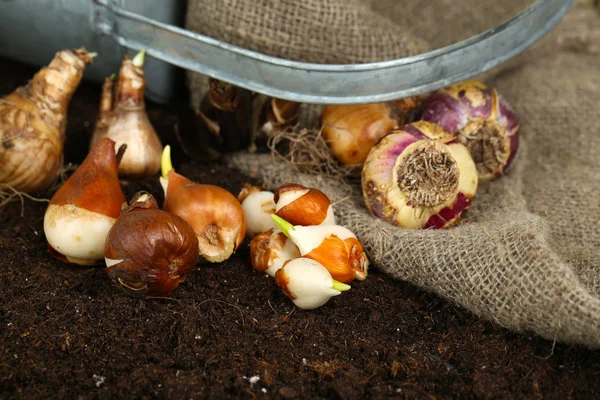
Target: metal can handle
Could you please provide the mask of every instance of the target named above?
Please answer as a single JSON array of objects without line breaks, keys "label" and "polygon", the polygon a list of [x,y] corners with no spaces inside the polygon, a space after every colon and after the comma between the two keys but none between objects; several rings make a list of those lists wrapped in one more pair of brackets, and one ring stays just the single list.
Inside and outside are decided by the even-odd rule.
[{"label": "metal can handle", "polygon": [[273,57],[229,44],[174,26],[155,21],[112,4],[109,0],[97,0],[98,6],[108,8],[117,27],[109,32],[122,46],[136,50],[146,49],[149,55],[177,66],[222,80],[259,93],[298,102],[322,104],[354,104],[380,102],[422,94],[463,80],[485,71],[513,57],[538,40],[557,24],[569,9],[572,0],[539,0],[513,19],[497,27],[461,42],[423,54],[389,61],[360,64],[336,65],[305,63]]}]

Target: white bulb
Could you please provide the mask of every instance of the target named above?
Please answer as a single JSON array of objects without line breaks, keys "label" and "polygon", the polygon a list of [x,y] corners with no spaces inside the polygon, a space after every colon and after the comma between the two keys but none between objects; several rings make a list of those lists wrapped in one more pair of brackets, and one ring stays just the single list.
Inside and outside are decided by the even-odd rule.
[{"label": "white bulb", "polygon": [[249,194],[244,200],[241,205],[246,219],[246,235],[251,238],[258,234],[269,230],[276,227],[274,222],[271,217],[271,214],[275,212],[274,193],[267,191],[260,191]]},{"label": "white bulb", "polygon": [[349,238],[356,238],[353,232],[343,226],[337,225],[325,225],[310,226],[295,226],[294,229],[289,231],[290,237],[299,249],[301,254],[305,255],[309,253],[314,249],[320,246],[323,241],[330,236],[335,236],[342,240],[345,240]]},{"label": "white bulb", "polygon": [[305,258],[296,258],[285,265],[279,273],[283,273],[287,282],[287,289],[295,298],[291,299],[297,307],[304,309],[315,309],[327,303],[331,297],[339,295],[341,291],[333,289],[334,282],[328,270],[320,263],[311,259]]},{"label": "white bulb", "polygon": [[44,216],[44,230],[48,243],[52,248],[72,262],[90,265],[104,258],[104,248],[107,234],[113,225],[116,219],[69,204],[61,205],[50,204]]}]

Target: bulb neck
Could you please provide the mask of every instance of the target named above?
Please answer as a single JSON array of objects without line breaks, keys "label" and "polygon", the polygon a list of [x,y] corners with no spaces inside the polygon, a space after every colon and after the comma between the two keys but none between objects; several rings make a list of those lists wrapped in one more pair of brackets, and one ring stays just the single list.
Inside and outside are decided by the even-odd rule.
[{"label": "bulb neck", "polygon": [[119,75],[117,89],[116,99],[117,103],[116,106],[123,109],[134,110],[144,109],[145,105],[144,96],[146,83],[142,67],[133,65],[131,59],[125,59],[122,64]]},{"label": "bulb neck", "polygon": [[47,111],[55,114],[57,120],[66,118],[67,109],[70,101],[82,78],[86,63],[91,63],[91,59],[86,51],[80,50],[65,50],[57,53],[48,66],[41,68],[24,88],[25,95],[30,98]]},{"label": "bulb neck", "polygon": [[106,78],[102,88],[102,92],[99,110],[99,119],[105,118],[111,113],[113,109],[114,99],[114,90],[115,84],[114,80],[110,78]]}]

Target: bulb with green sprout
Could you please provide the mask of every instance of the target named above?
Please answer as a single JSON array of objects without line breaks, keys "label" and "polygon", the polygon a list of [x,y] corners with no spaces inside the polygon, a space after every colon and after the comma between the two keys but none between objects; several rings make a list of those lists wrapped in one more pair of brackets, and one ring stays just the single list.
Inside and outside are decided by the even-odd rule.
[{"label": "bulb with green sprout", "polygon": [[161,156],[163,146],[147,115],[144,100],[144,94],[146,82],[143,70],[145,53],[142,49],[133,59],[126,56],[123,60],[117,81],[114,76],[106,78],[103,86],[100,107],[96,122],[94,133],[91,142],[91,147],[104,137],[108,137],[115,141],[117,147],[126,144],[127,150],[119,166],[119,177],[123,179],[141,179],[152,176],[159,172]]},{"label": "bulb with green sprout", "polygon": [[343,226],[332,224],[305,226],[293,225],[273,213],[271,216],[280,230],[294,242],[303,257],[312,259],[320,263],[329,271],[333,278],[344,283],[349,283],[355,279],[364,280],[367,276],[369,262],[362,245],[353,232]]},{"label": "bulb with green sprout", "polygon": [[349,290],[350,286],[332,278],[330,273],[325,266],[314,260],[309,258],[302,257],[286,261],[281,269],[277,270],[275,274],[275,279],[278,285],[283,291],[294,303],[298,307],[304,309],[315,309],[322,306],[329,301],[331,297],[338,296],[341,292]]},{"label": "bulb with green sprout", "polygon": [[198,239],[200,256],[205,262],[217,263],[227,260],[241,245],[244,239],[246,231],[246,221],[243,208],[237,198],[224,188],[214,185],[196,183],[176,172],[172,166],[170,155],[170,146],[166,145],[163,152],[162,163],[162,175],[159,179],[164,191],[165,199],[163,209],[181,217],[193,227]]}]

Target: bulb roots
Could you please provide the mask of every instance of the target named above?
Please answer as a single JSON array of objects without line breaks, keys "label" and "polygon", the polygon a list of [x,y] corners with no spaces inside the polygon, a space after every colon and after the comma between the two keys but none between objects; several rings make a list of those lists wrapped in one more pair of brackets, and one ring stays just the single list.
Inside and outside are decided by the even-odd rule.
[{"label": "bulb roots", "polygon": [[501,172],[507,162],[510,152],[510,142],[506,136],[506,131],[493,122],[483,121],[476,121],[469,124],[459,133],[458,137],[461,143],[467,147],[475,163],[479,175],[484,176],[490,174],[495,174]]},{"label": "bulb roots", "polygon": [[428,142],[421,145],[410,154],[399,167],[398,182],[400,188],[408,198],[411,205],[416,206],[434,207],[442,204],[447,201],[455,194],[458,187],[459,171],[457,164],[450,153],[435,142]]}]

